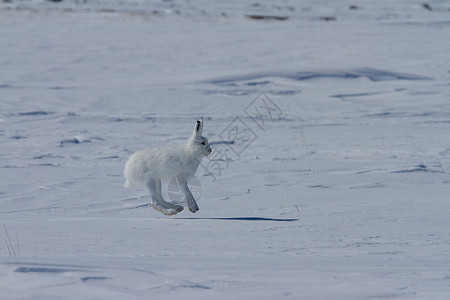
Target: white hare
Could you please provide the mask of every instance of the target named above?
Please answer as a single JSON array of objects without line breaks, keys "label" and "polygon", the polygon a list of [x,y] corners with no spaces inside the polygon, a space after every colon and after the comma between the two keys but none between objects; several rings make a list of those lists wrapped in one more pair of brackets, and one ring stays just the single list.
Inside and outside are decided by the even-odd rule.
[{"label": "white hare", "polygon": [[176,176],[177,181],[185,197],[189,210],[193,213],[199,210],[196,202],[188,187],[187,182],[195,173],[203,157],[208,156],[212,151],[206,138],[202,136],[203,126],[203,119],[198,119],[195,125],[193,134],[184,145],[151,148],[136,152],[130,157],[125,166],[124,173],[126,180],[125,187],[138,186],[147,187],[151,194],[151,199],[153,208],[166,215],[173,215],[183,211],[183,206],[173,204],[165,201],[162,196],[161,191],[161,180],[170,180]]}]

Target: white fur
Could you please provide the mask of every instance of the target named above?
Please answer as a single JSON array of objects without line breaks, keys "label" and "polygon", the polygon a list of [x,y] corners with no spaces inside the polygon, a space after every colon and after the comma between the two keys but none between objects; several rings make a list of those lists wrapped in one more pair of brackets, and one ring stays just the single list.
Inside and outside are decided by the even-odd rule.
[{"label": "white fur", "polygon": [[151,148],[139,151],[133,154],[126,163],[124,174],[126,181],[124,186],[127,187],[135,186],[146,187],[151,193],[153,208],[166,215],[173,215],[183,210],[183,206],[173,204],[165,201],[162,196],[161,191],[161,180],[170,180],[176,176],[178,182],[187,202],[190,211],[194,213],[199,209],[187,185],[187,180],[194,175],[202,158],[208,156],[212,151],[206,138],[202,137],[203,124],[203,120],[199,119],[195,125],[193,134],[184,145]]}]

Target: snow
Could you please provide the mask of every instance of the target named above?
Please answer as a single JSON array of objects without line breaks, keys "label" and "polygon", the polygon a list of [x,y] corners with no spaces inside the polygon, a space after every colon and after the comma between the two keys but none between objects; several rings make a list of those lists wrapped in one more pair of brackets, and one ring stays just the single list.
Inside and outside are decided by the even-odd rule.
[{"label": "snow", "polygon": [[[1,1],[0,5],[0,299],[340,299],[447,299],[450,295],[450,176],[450,64],[450,2],[429,0],[428,7],[419,1],[337,1],[281,1],[275,5],[269,1],[230,1],[212,4],[208,1]],[[197,171],[199,212],[193,214],[186,210],[170,218],[153,210],[146,190],[123,188],[123,167],[131,153],[148,147],[183,143],[191,134],[194,122],[201,116],[205,121],[203,135],[209,139],[214,151]],[[262,20],[252,16],[286,17]],[[171,199],[165,183],[166,200]]]}]

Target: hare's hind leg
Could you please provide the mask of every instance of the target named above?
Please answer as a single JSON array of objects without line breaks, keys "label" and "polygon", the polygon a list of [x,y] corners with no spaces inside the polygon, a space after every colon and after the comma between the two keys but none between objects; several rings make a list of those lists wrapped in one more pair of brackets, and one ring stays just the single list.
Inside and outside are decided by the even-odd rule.
[{"label": "hare's hind leg", "polygon": [[161,179],[157,179],[159,180],[156,180],[156,193],[158,198],[158,202],[165,207],[172,209],[173,209],[177,212],[175,213],[181,212],[184,208],[184,207],[180,205],[176,205],[165,201],[162,195],[161,188]]},{"label": "hare's hind leg", "polygon": [[157,180],[153,179],[150,179],[147,184],[147,186],[151,194],[152,202],[152,207],[156,210],[166,215],[173,215],[178,213],[179,211],[175,210],[177,209],[167,207],[160,203],[158,197],[159,199],[158,195]]}]

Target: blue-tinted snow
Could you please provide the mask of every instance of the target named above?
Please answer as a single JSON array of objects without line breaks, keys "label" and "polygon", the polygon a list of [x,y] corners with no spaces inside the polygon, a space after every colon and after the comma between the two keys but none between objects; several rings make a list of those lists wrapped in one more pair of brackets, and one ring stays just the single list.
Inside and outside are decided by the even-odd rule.
[{"label": "blue-tinted snow", "polygon": [[[361,1],[227,1],[212,4],[208,1],[11,1],[0,2],[0,289],[0,298],[29,299],[180,299],[384,299],[446,299],[450,293],[449,244],[450,204],[450,109],[449,102],[450,4],[446,1]],[[145,190],[123,188],[123,166],[131,153],[149,146],[183,143],[191,134],[193,122],[202,115],[205,121],[204,133],[215,150],[196,172],[201,184],[200,211],[194,215],[187,210],[168,218],[153,210]]]}]

